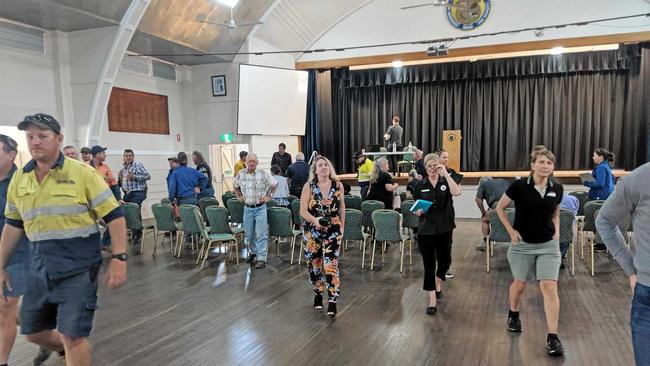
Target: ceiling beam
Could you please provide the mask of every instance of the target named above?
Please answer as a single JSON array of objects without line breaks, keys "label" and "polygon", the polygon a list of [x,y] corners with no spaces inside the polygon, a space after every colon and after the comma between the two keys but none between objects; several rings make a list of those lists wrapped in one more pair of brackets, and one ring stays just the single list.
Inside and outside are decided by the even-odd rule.
[{"label": "ceiling beam", "polygon": [[[541,50],[556,47],[576,47],[618,43],[635,43],[645,41],[650,41],[650,31],[582,37],[501,44],[460,48],[450,48],[448,56],[436,56],[435,59],[488,55],[504,53]],[[413,52],[335,59],[295,62],[296,70],[319,69],[389,63],[396,60],[409,61],[428,60],[433,58],[426,54],[425,45],[421,45],[424,49],[420,52]]]}]

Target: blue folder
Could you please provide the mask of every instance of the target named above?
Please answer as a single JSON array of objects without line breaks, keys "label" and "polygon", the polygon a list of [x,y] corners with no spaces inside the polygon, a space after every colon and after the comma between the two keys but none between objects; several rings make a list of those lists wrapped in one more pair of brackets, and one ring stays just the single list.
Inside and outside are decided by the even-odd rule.
[{"label": "blue folder", "polygon": [[426,200],[418,199],[413,205],[410,209],[411,212],[415,212],[419,209],[422,209],[423,212],[426,213],[432,205],[432,202]]}]

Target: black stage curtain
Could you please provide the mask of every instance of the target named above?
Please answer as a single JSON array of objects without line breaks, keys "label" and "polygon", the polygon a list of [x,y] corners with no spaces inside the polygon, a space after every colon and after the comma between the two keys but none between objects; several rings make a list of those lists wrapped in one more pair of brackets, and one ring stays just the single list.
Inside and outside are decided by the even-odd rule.
[{"label": "black stage curtain", "polygon": [[[535,145],[544,144],[557,155],[556,169],[588,169],[593,165],[591,159],[593,148],[602,147],[612,150],[617,156],[615,167],[631,170],[648,160],[648,133],[650,94],[650,43],[637,45],[623,46],[618,50],[571,54],[412,66],[408,67],[351,71],[346,68],[331,70],[331,100],[321,100],[320,109],[332,109],[332,118],[320,119],[319,134],[311,136],[319,142],[320,152],[331,158],[340,172],[354,172],[353,152],[369,144],[383,143],[382,137],[395,113],[400,116],[405,133],[403,141],[406,146],[410,142],[428,152],[441,147],[442,129],[462,129],[461,171],[528,170],[527,155]],[[316,87],[326,93],[327,78],[315,78]]]},{"label": "black stage curtain", "polygon": [[[321,150],[321,146],[322,136],[321,131],[322,125],[329,126],[332,124],[332,103],[331,80],[331,74],[329,70],[323,71],[309,70],[308,89],[307,113],[305,134],[302,139],[302,150],[306,157],[307,162],[313,152]],[[331,144],[331,141],[327,140],[324,142]]]}]

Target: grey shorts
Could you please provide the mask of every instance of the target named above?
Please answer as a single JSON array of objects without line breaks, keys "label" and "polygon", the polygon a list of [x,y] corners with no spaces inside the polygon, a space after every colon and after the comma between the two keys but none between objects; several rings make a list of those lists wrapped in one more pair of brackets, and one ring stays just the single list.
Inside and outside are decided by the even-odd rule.
[{"label": "grey shorts", "polygon": [[507,255],[510,266],[513,276],[516,280],[526,281],[531,280],[558,280],[561,258],[559,243],[556,239],[547,242],[535,244],[528,243],[521,241],[516,245],[510,245]]}]

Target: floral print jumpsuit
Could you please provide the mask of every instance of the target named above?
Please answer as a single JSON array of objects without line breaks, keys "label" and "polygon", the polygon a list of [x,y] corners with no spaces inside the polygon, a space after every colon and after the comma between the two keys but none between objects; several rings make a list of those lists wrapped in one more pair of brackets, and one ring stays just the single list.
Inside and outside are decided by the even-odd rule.
[{"label": "floral print jumpsuit", "polygon": [[308,212],[315,217],[321,217],[329,219],[330,224],[326,226],[321,226],[321,230],[317,230],[310,222],[304,222],[304,233],[305,249],[304,253],[308,268],[310,281],[316,294],[322,294],[324,290],[323,275],[323,268],[325,273],[325,280],[327,285],[329,301],[335,303],[339,295],[339,287],[340,283],[338,263],[339,253],[339,245],[341,237],[340,223],[340,204],[343,197],[343,191],[337,188],[337,183],[332,181],[330,190],[325,198],[317,183],[310,182],[310,198],[308,206]]}]

